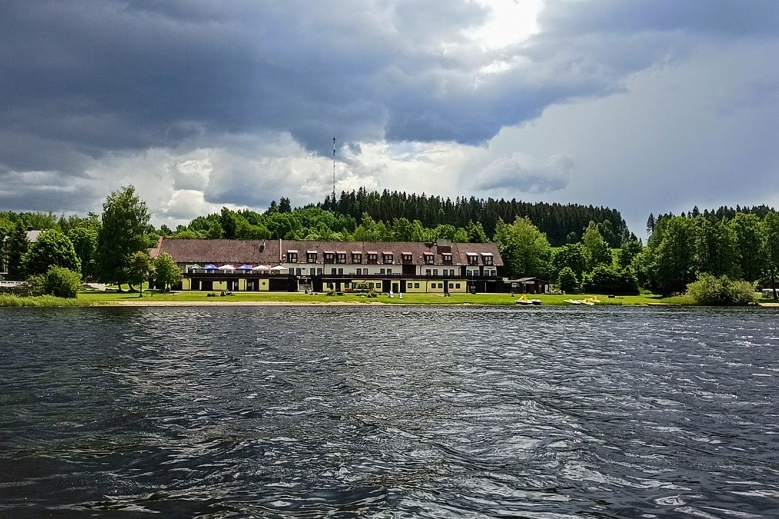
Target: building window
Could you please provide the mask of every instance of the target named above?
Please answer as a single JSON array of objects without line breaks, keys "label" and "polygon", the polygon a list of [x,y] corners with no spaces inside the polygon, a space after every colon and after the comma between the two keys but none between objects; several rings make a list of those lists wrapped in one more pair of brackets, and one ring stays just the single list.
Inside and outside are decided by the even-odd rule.
[{"label": "building window", "polygon": [[388,268],[386,272],[388,276],[389,275],[392,275],[392,269]]},{"label": "building window", "polygon": [[320,275],[320,277],[323,273],[323,268],[317,268],[317,275]]},{"label": "building window", "polygon": [[379,272],[380,275],[384,275],[385,273],[385,269],[383,268],[381,268]]},{"label": "building window", "polygon": [[460,283],[456,283],[455,286],[456,289],[460,289],[461,288]]},{"label": "building window", "polygon": [[331,275],[336,275],[337,269],[335,268],[331,268]]},{"label": "building window", "polygon": [[433,276],[438,276],[438,269],[433,269]]},{"label": "building window", "polygon": [[426,269],[426,274],[427,276],[431,276],[431,269]]},{"label": "building window", "polygon": [[346,253],[344,252],[338,252],[336,258],[336,263],[343,264],[347,263],[346,262]]},{"label": "building window", "polygon": [[420,284],[417,282],[418,283],[414,283],[414,288],[420,288]]},{"label": "building window", "polygon": [[425,264],[430,264],[430,265],[434,264],[434,255],[431,253],[425,253],[424,256],[425,260]]},{"label": "building window", "polygon": [[310,268],[310,276],[315,276],[316,274],[316,268],[312,268],[314,267]]},{"label": "building window", "polygon": [[355,264],[361,264],[362,262],[362,254],[360,253],[354,253],[353,251],[352,256],[352,263]]},{"label": "building window", "polygon": [[377,261],[377,252],[370,251],[369,250],[367,254],[368,256],[368,262],[371,263],[375,264]]},{"label": "building window", "polygon": [[338,268],[338,275],[343,275],[343,268]]},{"label": "building window", "polygon": [[412,262],[412,254],[408,253],[403,253],[402,256],[402,260],[404,263],[408,262]]},{"label": "building window", "polygon": [[287,256],[287,261],[290,263],[297,263],[298,261],[298,255],[297,251],[288,251]]},{"label": "building window", "polygon": [[443,262],[446,263],[451,264],[452,262],[452,254],[448,253],[443,253],[442,256]]},{"label": "building window", "polygon": [[393,264],[394,260],[394,257],[392,253],[388,253],[386,251],[383,255],[383,262],[386,264]]},{"label": "building window", "polygon": [[484,265],[493,265],[493,255],[488,253],[482,253],[482,258]]},{"label": "building window", "polygon": [[475,253],[466,253],[469,266],[470,265],[478,265],[478,255]]},{"label": "building window", "polygon": [[307,263],[316,263],[318,255],[317,252],[312,251],[308,251],[307,254]]},{"label": "building window", "polygon": [[326,263],[334,263],[335,253],[326,251],[324,254],[325,262]]}]

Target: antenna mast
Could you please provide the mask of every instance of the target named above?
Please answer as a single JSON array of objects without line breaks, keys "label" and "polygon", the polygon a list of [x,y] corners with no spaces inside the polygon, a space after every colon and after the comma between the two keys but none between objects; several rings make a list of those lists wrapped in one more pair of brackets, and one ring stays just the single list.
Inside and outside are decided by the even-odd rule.
[{"label": "antenna mast", "polygon": [[333,141],[333,169],[332,176],[333,180],[332,203],[333,208],[335,208],[336,199],[335,186],[335,169],[336,165],[335,161],[336,151],[336,139],[334,136]]}]

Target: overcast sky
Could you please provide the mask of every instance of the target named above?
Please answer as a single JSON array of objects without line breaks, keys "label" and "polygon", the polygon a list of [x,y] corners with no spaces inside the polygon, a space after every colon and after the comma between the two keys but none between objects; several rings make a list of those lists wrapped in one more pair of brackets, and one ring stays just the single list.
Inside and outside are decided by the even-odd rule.
[{"label": "overcast sky", "polygon": [[337,138],[336,190],[387,189],[454,197],[470,196],[603,205],[619,209],[633,231],[642,236],[648,214],[724,205],[779,204],[779,2],[775,0],[568,0],[332,0],[326,1],[195,0],[28,0],[0,2],[0,210],[99,211],[107,193],[132,183],[148,203],[154,223],[174,225],[223,207],[265,209],[270,201],[287,195],[295,206],[320,201],[332,190],[332,138]]}]

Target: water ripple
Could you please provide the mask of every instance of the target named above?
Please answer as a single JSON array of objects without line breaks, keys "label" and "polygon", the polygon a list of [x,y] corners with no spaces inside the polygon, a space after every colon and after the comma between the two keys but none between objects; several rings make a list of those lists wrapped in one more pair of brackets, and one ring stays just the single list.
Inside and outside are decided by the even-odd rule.
[{"label": "water ripple", "polygon": [[0,517],[87,517],[122,512],[123,517],[431,517],[779,517],[779,422],[776,312],[729,310],[442,308],[203,307],[199,308],[3,309],[0,317]]}]

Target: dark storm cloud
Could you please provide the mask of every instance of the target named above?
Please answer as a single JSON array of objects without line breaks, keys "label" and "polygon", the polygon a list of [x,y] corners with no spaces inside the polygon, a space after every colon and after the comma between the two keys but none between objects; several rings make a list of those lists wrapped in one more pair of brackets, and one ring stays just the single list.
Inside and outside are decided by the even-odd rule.
[{"label": "dark storm cloud", "polygon": [[[4,3],[0,8],[0,54],[5,72],[0,80],[2,130],[31,134],[44,139],[67,142],[100,151],[176,145],[188,137],[187,123],[197,122],[210,132],[249,132],[259,129],[289,132],[309,149],[324,150],[330,134],[349,140],[382,138],[384,121],[393,107],[387,105],[386,96],[373,82],[378,71],[390,66],[396,58],[421,66],[428,57],[425,48],[433,39],[455,39],[457,32],[482,19],[483,13],[471,3],[444,1],[400,4],[387,15],[375,5],[363,9],[361,1],[323,5],[311,2],[260,3],[256,2],[87,2],[75,0],[70,2],[29,1]],[[404,85],[384,85],[388,88],[400,88]]]},{"label": "dark storm cloud", "polygon": [[[545,1],[539,20],[541,32],[512,46],[491,49],[471,40],[466,31],[482,26],[490,13],[471,0],[342,0],[327,2],[289,0],[284,2],[187,0],[24,0],[0,2],[0,194],[0,205],[18,207],[82,207],[97,196],[88,189],[76,190],[36,176],[9,178],[15,172],[49,171],[85,183],[96,169],[117,182],[131,176],[132,161],[110,170],[111,161],[143,150],[164,149],[164,160],[202,149],[228,149],[224,143],[289,135],[304,148],[288,147],[300,156],[310,151],[328,158],[334,135],[342,143],[454,141],[463,144],[484,144],[505,128],[537,119],[550,107],[628,90],[629,79],[658,63],[683,63],[701,40],[717,43],[738,38],[746,42],[777,35],[779,2],[758,0],[746,3],[721,0]],[[290,164],[279,161],[255,170],[252,161],[263,156],[232,149],[245,163],[214,165],[213,173],[184,174],[172,171],[171,188],[204,192],[205,202],[259,206],[290,189]],[[485,189],[516,189],[542,193],[563,189],[568,178],[508,160],[484,171],[480,186]],[[759,84],[730,103],[761,104],[765,86]],[[347,144],[346,165],[360,155],[358,145]],[[259,185],[266,194],[251,194]],[[547,158],[565,149],[544,153]]]},{"label": "dark storm cloud", "polygon": [[[342,140],[451,141],[476,145],[491,139],[502,127],[537,118],[548,105],[582,96],[602,95],[614,90],[614,81],[595,70],[572,70],[568,59],[552,44],[537,43],[513,53],[474,50],[462,31],[482,24],[488,14],[476,4],[463,0],[302,2],[275,3],[238,1],[220,3],[200,1],[60,1],[29,0],[3,3],[0,10],[0,55],[5,73],[0,78],[0,131],[32,136],[48,143],[65,143],[94,159],[109,151],[178,146],[201,133],[288,132],[306,148],[327,155],[332,135]],[[481,67],[520,55],[531,56],[533,66],[499,74],[481,74]],[[15,158],[8,167],[31,170],[38,160],[30,155]],[[557,25],[568,23],[562,13],[579,7],[555,4]],[[608,18],[611,12],[598,7],[593,24]]]}]

